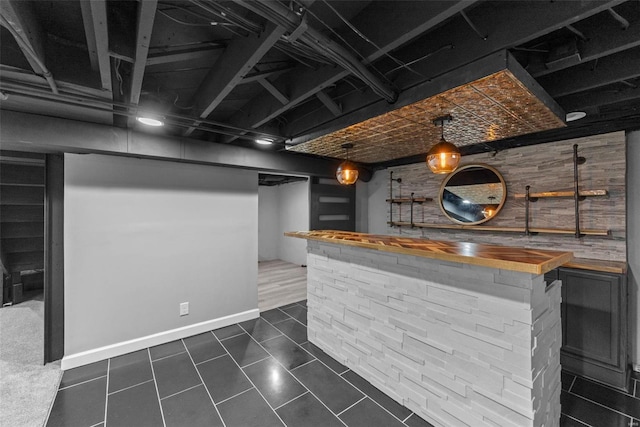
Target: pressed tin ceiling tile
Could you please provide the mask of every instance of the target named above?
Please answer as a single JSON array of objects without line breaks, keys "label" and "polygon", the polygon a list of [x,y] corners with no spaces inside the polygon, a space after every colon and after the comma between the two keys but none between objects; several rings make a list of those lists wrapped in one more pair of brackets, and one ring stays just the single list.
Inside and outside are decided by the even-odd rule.
[{"label": "pressed tin ceiling tile", "polygon": [[435,118],[449,114],[453,116],[453,122],[444,126],[445,139],[461,147],[565,126],[564,121],[544,102],[533,93],[541,91],[530,89],[507,68],[468,83],[386,113],[294,146],[290,150],[336,158],[344,158],[345,154],[342,144],[350,142],[355,145],[349,152],[350,159],[364,163],[377,163],[426,153],[432,145],[439,141],[441,129],[432,123]]}]

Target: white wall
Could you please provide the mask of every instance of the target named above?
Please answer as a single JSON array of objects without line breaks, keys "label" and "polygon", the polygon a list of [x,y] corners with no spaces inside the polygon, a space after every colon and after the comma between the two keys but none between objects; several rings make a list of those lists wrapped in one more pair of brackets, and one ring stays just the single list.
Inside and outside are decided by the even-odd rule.
[{"label": "white wall", "polygon": [[283,236],[285,231],[309,231],[310,208],[309,193],[309,181],[295,182],[278,186],[280,212],[279,213],[279,222],[278,235],[279,239],[278,250],[278,258],[284,261],[290,262],[299,265],[306,265],[307,259],[306,240]]},{"label": "white wall", "polygon": [[356,183],[355,210],[356,219],[355,222],[355,232],[369,233],[368,224],[368,218],[369,212],[368,208],[369,190],[369,184],[359,180]]},{"label": "white wall", "polygon": [[387,221],[387,216],[389,209],[389,205],[384,201],[390,197],[388,193],[389,173],[386,169],[375,172],[371,179],[367,184],[368,206],[368,232],[372,234],[388,234]]},{"label": "white wall", "polygon": [[640,294],[639,290],[640,282],[640,167],[640,131],[635,131],[627,134],[627,172],[626,185],[627,193],[626,197],[627,203],[627,249],[628,271],[629,301],[629,333],[632,362],[635,370],[640,371]]},{"label": "white wall", "polygon": [[271,187],[265,186],[259,186],[259,261],[278,259],[300,265],[306,265],[306,240],[285,237],[284,233],[288,231],[309,231],[310,208],[309,203],[309,181],[300,181]]},{"label": "white wall", "polygon": [[280,241],[279,234],[279,203],[278,199],[279,195],[278,186],[259,186],[258,191],[258,212],[259,216],[258,225],[258,261],[265,261],[278,259],[278,248]]},{"label": "white wall", "polygon": [[[258,200],[257,173],[244,170],[111,156],[66,154],[65,159],[65,216],[64,220],[65,262],[65,359],[106,346],[133,350],[122,342],[154,338],[156,343],[166,331],[179,331],[184,334],[190,327],[228,316],[257,313],[257,270]],[[178,305],[182,302],[190,302],[190,314],[180,318]]]}]

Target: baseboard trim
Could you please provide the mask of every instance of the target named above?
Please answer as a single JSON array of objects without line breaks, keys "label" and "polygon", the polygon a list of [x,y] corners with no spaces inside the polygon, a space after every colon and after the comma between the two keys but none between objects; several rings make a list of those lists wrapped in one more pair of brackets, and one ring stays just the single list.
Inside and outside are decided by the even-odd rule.
[{"label": "baseboard trim", "polygon": [[109,358],[114,357],[172,341],[206,332],[231,325],[237,323],[257,318],[260,313],[258,309],[253,309],[247,311],[178,328],[106,346],[74,354],[64,356],[61,361],[61,369],[66,370],[85,365]]}]

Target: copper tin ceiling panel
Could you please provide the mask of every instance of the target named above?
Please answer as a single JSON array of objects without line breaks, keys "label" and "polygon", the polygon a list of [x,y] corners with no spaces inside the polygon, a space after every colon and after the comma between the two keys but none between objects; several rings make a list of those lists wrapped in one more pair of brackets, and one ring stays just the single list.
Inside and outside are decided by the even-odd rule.
[{"label": "copper tin ceiling panel", "polygon": [[564,121],[519,80],[510,70],[505,69],[474,81],[392,111],[292,147],[290,150],[335,158],[344,158],[345,152],[341,145],[348,142],[355,144],[349,153],[350,159],[364,163],[376,163],[426,153],[432,145],[439,141],[441,129],[432,123],[435,118],[449,114],[453,116],[453,122],[446,125],[444,131],[445,139],[461,147],[565,126]]}]

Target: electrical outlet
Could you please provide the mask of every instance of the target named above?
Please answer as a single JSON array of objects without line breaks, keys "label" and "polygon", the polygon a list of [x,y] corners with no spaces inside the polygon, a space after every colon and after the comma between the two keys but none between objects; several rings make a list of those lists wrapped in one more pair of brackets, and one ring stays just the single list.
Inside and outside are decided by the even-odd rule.
[{"label": "electrical outlet", "polygon": [[189,314],[189,302],[182,302],[184,303],[180,303],[180,311],[179,309],[180,316],[184,316]]}]

